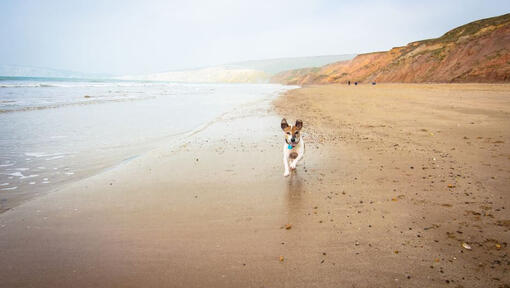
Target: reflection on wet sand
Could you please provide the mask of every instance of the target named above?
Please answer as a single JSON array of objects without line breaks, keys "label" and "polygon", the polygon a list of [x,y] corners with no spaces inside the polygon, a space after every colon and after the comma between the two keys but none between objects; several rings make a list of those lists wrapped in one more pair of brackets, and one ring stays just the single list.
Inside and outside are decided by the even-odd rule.
[{"label": "reflection on wet sand", "polygon": [[303,180],[301,176],[299,175],[297,170],[293,170],[289,178],[289,180],[287,184],[287,192],[290,197],[300,197],[300,194],[305,193],[305,191],[303,187]]},{"label": "reflection on wet sand", "polygon": [[306,208],[306,201],[305,197],[306,191],[303,178],[296,169],[290,174],[286,187],[286,200],[289,223],[293,223],[296,224],[300,223],[305,219],[302,219],[304,211]]}]

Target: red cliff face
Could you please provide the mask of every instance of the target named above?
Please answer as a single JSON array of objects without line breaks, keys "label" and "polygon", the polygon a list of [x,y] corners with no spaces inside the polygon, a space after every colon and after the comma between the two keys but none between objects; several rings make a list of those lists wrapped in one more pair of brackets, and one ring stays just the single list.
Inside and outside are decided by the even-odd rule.
[{"label": "red cliff face", "polygon": [[272,77],[271,82],[290,84],[316,84],[356,82],[405,82],[409,83],[438,82],[510,82],[510,13],[501,16],[480,20],[461,26],[450,31],[439,38],[413,42],[403,47],[397,47],[385,52],[378,52],[359,55],[351,60],[334,63],[318,68],[310,68],[287,71],[279,73]]}]

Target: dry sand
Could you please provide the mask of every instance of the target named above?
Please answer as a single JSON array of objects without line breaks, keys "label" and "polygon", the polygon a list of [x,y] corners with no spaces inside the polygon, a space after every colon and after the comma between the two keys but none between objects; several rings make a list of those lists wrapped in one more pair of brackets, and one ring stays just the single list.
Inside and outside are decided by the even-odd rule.
[{"label": "dry sand", "polygon": [[[30,201],[0,215],[0,287],[414,287],[504,287],[510,285],[508,249],[510,220],[508,187],[510,183],[510,85],[402,85],[394,84],[370,86],[312,86],[291,91],[273,102],[277,112],[291,119],[301,118],[305,124],[306,154],[296,173],[284,179],[281,151],[283,140],[280,130],[280,118],[269,103],[258,103],[227,115],[210,126],[177,144],[171,143],[107,171]],[[470,244],[471,251],[461,247],[462,243]]]}]

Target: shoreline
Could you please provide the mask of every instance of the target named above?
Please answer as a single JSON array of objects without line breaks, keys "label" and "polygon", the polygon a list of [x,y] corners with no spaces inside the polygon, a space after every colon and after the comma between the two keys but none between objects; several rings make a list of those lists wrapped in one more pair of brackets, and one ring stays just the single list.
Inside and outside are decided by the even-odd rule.
[{"label": "shoreline", "polygon": [[[483,85],[428,88],[422,84],[398,86],[379,84],[375,86],[305,86],[234,112],[174,146],[161,146],[117,167],[34,199],[0,215],[0,256],[2,285],[50,287],[123,286],[224,287],[254,286],[325,287],[351,286],[372,287],[461,285],[465,287],[480,287],[504,285],[510,282],[506,264],[509,200],[505,190],[509,183],[510,135],[506,128],[510,118],[510,86],[491,90]],[[279,114],[293,122],[298,116],[304,121],[303,136],[307,146],[303,161],[289,178],[284,178],[281,157],[282,139]],[[468,251],[461,246],[465,241],[473,248]]]},{"label": "shoreline", "polygon": [[[0,164],[4,164],[0,173],[0,184],[6,184],[6,187],[0,186],[0,191],[3,195],[0,200],[0,214],[12,209],[25,202],[58,189],[65,189],[66,185],[85,179],[108,170],[125,162],[135,156],[143,154],[162,145],[168,145],[169,141],[178,143],[207,127],[243,106],[249,106],[275,97],[274,93],[282,89],[289,89],[281,85],[255,85],[251,89],[243,84],[220,84],[216,85],[198,84],[206,87],[201,89],[214,96],[212,88],[228,86],[230,88],[218,91],[224,94],[213,109],[202,117],[198,115],[192,119],[184,119],[185,125],[169,123],[168,119],[178,121],[178,116],[151,117],[149,114],[144,116],[154,120],[160,120],[167,124],[157,131],[151,126],[157,126],[146,120],[144,125],[136,124],[137,121],[128,122],[124,128],[121,121],[115,120],[121,126],[95,130],[100,136],[90,132],[88,137],[77,137],[72,132],[91,125],[85,124],[89,121],[76,120],[74,115],[103,114],[106,108],[114,116],[125,117],[126,112],[120,113],[116,110],[140,111],[154,108],[151,102],[157,101],[157,97],[170,100],[158,100],[160,104],[166,104],[174,98],[167,95],[148,95],[151,99],[137,103],[130,104],[125,101],[88,106],[84,105],[69,105],[54,111],[48,109],[29,111],[27,115],[17,115],[24,112],[9,113],[12,115],[0,115],[5,126],[6,135],[13,135],[5,138],[4,155]],[[54,145],[42,145],[21,143],[23,148],[13,150],[8,148],[16,134],[11,123],[23,123],[23,117],[27,117],[29,122],[34,118],[44,122],[49,118],[63,118],[68,117],[81,125],[70,132],[67,126],[56,126],[56,132],[46,131],[46,138],[34,132],[39,138],[55,141]],[[236,101],[229,97],[230,89],[239,90],[244,98]],[[196,84],[189,84],[177,99],[185,98],[196,95],[187,91]],[[125,128],[134,124],[137,129],[145,129],[153,132],[141,133],[134,128]],[[118,131],[129,131],[136,134],[131,137]],[[109,134],[114,134],[121,138],[114,141]],[[70,147],[69,143],[79,143],[78,147]],[[60,155],[55,160],[45,156]],[[63,136],[54,137],[49,133],[56,133]],[[140,105],[145,108],[133,108],[133,105]],[[90,141],[90,146],[80,144]],[[155,93],[152,89],[145,93]],[[24,179],[32,177],[30,182]],[[247,90],[241,92],[243,86]],[[110,131],[108,135],[103,131]],[[104,119],[109,123],[113,121]],[[131,141],[130,137],[137,140]],[[102,136],[108,139],[102,140]],[[186,113],[192,115],[197,113]]]}]

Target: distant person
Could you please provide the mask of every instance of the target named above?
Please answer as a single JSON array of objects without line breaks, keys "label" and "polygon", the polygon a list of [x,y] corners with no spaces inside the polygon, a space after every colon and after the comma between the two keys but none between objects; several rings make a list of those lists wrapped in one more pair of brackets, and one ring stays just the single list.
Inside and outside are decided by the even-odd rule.
[{"label": "distant person", "polygon": [[375,80],[373,83],[372,81],[372,85],[376,85],[376,84]]},{"label": "distant person", "polygon": [[348,84],[349,85],[351,85],[351,81],[349,79]]},{"label": "distant person", "polygon": [[358,83],[359,82],[354,82],[354,86],[355,84],[357,87]]}]

